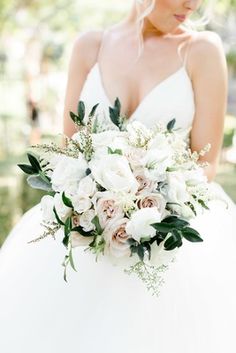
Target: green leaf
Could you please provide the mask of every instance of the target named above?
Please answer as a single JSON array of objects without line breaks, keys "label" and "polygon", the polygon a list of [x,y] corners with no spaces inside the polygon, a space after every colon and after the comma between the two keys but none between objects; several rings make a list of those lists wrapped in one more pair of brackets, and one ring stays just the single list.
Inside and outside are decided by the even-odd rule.
[{"label": "green leaf", "polygon": [[85,116],[85,105],[83,101],[79,101],[78,103],[78,107],[77,110],[79,119],[81,123],[82,123]]},{"label": "green leaf", "polygon": [[172,131],[176,122],[176,119],[172,119],[172,120],[168,122],[167,127],[167,129],[170,133]]},{"label": "green leaf", "polygon": [[144,258],[144,249],[142,245],[139,245],[137,248],[137,253],[139,257],[141,260],[142,262]]},{"label": "green leaf", "polygon": [[115,110],[116,109],[118,114],[120,115],[121,108],[121,104],[119,99],[117,96],[114,103]]},{"label": "green leaf", "polygon": [[79,234],[86,237],[93,236],[93,232],[85,232],[81,226],[78,226],[73,228],[70,230],[75,231],[81,233]]},{"label": "green leaf", "polygon": [[63,221],[62,223],[62,221],[59,217],[56,210],[55,205],[53,208],[53,211],[55,215],[56,219],[59,224],[64,226],[65,225]]},{"label": "green leaf", "polygon": [[187,227],[182,230],[182,236],[186,239],[191,242],[202,242],[203,240],[200,236],[200,234],[194,229],[190,227]]},{"label": "green leaf", "polygon": [[71,232],[72,226],[71,218],[69,216],[66,220],[64,227],[64,232],[65,236],[69,236],[70,232]]},{"label": "green leaf", "polygon": [[159,222],[161,223],[155,223],[150,225],[154,228],[159,232],[165,233],[169,233],[174,227],[175,229],[175,225],[171,223]]},{"label": "green leaf", "polygon": [[80,117],[75,114],[74,113],[70,111],[70,116],[74,123],[79,126],[83,126],[84,124],[82,120],[81,121]]},{"label": "green leaf", "polygon": [[94,115],[96,110],[99,104],[98,102],[97,104],[93,106],[91,112],[89,113],[89,117],[95,116]]},{"label": "green leaf", "polygon": [[114,106],[115,107],[109,107],[109,115],[112,122],[121,130],[122,125],[121,121],[120,114],[121,105],[119,100],[118,97],[115,99]]},{"label": "green leaf", "polygon": [[100,224],[98,216],[96,215],[92,220],[91,222],[94,224],[97,231],[99,235],[101,235],[103,231],[103,230]]},{"label": "green leaf", "polygon": [[64,204],[68,207],[73,208],[73,206],[71,200],[66,196],[64,191],[63,190],[62,196],[62,200]]},{"label": "green leaf", "polygon": [[204,209],[209,210],[209,208],[205,203],[204,201],[199,199],[198,202]]},{"label": "green leaf", "polygon": [[51,188],[51,183],[50,178],[45,175],[43,171],[39,171],[39,175],[42,180],[43,181],[49,185]]},{"label": "green leaf", "polygon": [[91,169],[89,168],[87,168],[85,172],[86,176],[90,175],[91,173]]},{"label": "green leaf", "polygon": [[37,189],[43,190],[49,192],[53,191],[52,187],[50,182],[46,182],[43,180],[42,179],[40,175],[31,175],[27,178],[27,182],[32,188]]},{"label": "green leaf", "polygon": [[27,153],[28,159],[33,168],[36,172],[37,174],[40,170],[41,172],[41,167],[38,160],[33,154]]},{"label": "green leaf", "polygon": [[174,229],[173,231],[172,229],[172,234],[164,243],[165,250],[169,250],[168,251],[175,249],[176,247],[180,247],[182,244],[182,240],[181,233],[179,231]]},{"label": "green leaf", "polygon": [[74,271],[77,271],[74,264],[72,252],[72,249],[70,249],[69,254],[69,258],[70,264]]},{"label": "green leaf", "polygon": [[182,228],[189,225],[189,221],[188,223],[187,221],[180,218],[176,216],[169,216],[163,219],[164,224],[165,223],[170,223],[174,224],[176,228]]},{"label": "green leaf", "polygon": [[117,149],[113,150],[108,146],[108,154],[117,154],[122,155],[122,150],[121,149]]},{"label": "green leaf", "polygon": [[65,235],[62,241],[63,245],[67,248],[68,248],[69,240],[69,236],[67,235]]},{"label": "green leaf", "polygon": [[17,164],[18,166],[24,173],[33,175],[34,173],[35,175],[35,170],[33,169],[31,165],[21,164]]}]

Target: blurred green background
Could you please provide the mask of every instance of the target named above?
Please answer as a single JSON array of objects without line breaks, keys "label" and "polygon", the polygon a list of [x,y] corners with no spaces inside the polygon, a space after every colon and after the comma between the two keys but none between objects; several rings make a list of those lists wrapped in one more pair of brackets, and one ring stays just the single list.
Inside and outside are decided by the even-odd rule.
[{"label": "blurred green background", "polygon": [[[133,0],[102,0],[98,1],[82,0],[58,0],[57,2],[49,0],[17,0],[0,0],[0,147],[0,246],[13,226],[27,209],[39,202],[43,193],[30,189],[27,185],[26,180],[16,165],[26,160],[25,150],[32,143],[49,141],[62,131],[63,104],[68,64],[71,48],[75,38],[80,31],[104,28],[123,18],[130,6]],[[223,147],[221,155],[221,162],[216,179],[225,189],[228,194],[236,201],[236,56],[236,0],[230,1],[216,1],[214,21],[205,28],[219,33],[223,41],[228,64],[229,76],[229,87],[228,106]]]}]

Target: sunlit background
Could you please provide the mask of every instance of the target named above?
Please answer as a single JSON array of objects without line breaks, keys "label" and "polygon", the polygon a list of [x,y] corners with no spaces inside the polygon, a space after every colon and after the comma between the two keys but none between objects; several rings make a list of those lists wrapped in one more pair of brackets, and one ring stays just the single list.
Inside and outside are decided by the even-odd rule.
[{"label": "sunlit background", "polygon": [[[42,195],[39,191],[33,190],[28,187],[24,176],[16,165],[26,160],[26,148],[32,143],[48,141],[54,139],[56,135],[62,131],[62,117],[64,96],[68,64],[71,48],[75,38],[80,31],[105,28],[122,18],[128,10],[133,0],[101,0],[97,1],[81,0],[24,0],[20,1],[6,0],[0,0],[0,149],[0,246],[13,226],[25,211],[40,201]],[[229,84],[228,109],[225,126],[225,133],[220,166],[218,171],[217,180],[236,202],[236,35],[236,0],[223,0],[216,3],[214,22],[205,29],[213,30],[220,34],[223,41],[228,64]]]}]

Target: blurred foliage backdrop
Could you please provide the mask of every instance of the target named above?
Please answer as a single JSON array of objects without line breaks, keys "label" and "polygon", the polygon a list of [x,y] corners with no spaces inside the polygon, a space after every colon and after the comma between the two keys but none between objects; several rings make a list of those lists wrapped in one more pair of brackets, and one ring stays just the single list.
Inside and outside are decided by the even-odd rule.
[{"label": "blurred foliage backdrop", "polygon": [[[0,151],[0,246],[13,226],[25,211],[37,203],[41,199],[42,193],[28,188],[25,178],[15,164],[25,161],[25,151],[29,144],[52,139],[58,133],[62,131],[62,117],[64,96],[68,63],[72,45],[77,34],[83,30],[103,28],[108,26],[121,19],[130,7],[132,0],[60,0],[56,1],[48,0],[0,0]],[[214,21],[206,28],[218,32],[223,40],[229,68],[229,84],[228,113],[225,126],[225,135],[220,166],[217,179],[236,202],[236,133],[236,43],[235,39],[236,27],[236,0],[221,0],[216,2],[214,10]]]}]

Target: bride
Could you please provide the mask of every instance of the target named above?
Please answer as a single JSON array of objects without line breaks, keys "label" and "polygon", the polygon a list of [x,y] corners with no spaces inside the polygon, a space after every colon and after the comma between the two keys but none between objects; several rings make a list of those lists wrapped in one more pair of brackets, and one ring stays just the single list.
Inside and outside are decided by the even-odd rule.
[{"label": "bride", "polygon": [[159,298],[152,297],[143,284],[135,277],[129,276],[105,260],[96,263],[93,256],[80,247],[75,248],[74,256],[78,272],[70,271],[67,284],[63,279],[61,263],[64,256],[64,249],[60,239],[47,238],[37,243],[26,243],[41,234],[40,218],[42,213],[38,204],[26,213],[12,231],[2,248],[0,254],[0,349],[2,353],[60,353],[64,352],[101,353],[236,353],[235,329],[236,325],[236,234],[236,208],[231,200],[217,183],[213,181],[216,172],[222,137],[227,95],[227,67],[220,37],[214,32],[193,30],[188,26],[189,18],[202,4],[201,0],[154,0],[148,1],[135,1],[124,20],[105,31],[89,31],[80,35],[75,43],[71,57],[65,101],[64,122],[64,132],[70,137],[74,132],[74,127],[69,118],[69,111],[75,111],[78,99],[83,100],[89,109],[98,102],[100,111],[108,125],[108,110],[117,96],[122,104],[122,112],[131,120],[138,120],[150,127],[158,120],[168,122],[175,116],[178,127],[191,127],[191,150],[199,150],[209,142],[212,146],[210,152],[201,159],[210,162],[205,173],[222,200],[213,202],[210,209],[192,222],[204,237],[204,242],[193,245],[189,243],[180,249],[177,259],[168,272]]}]

